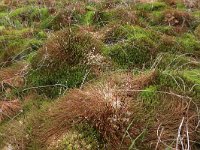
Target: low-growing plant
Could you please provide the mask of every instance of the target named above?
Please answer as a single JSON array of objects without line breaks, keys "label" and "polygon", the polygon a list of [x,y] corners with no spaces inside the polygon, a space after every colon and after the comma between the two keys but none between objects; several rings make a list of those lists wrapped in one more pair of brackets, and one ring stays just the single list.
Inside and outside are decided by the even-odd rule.
[{"label": "low-growing plant", "polygon": [[149,106],[154,106],[158,104],[158,103],[157,99],[158,101],[156,90],[157,92],[157,88],[154,86],[150,86],[146,88],[145,87],[144,92],[143,90],[140,94],[141,99],[145,102],[143,103]]},{"label": "low-growing plant", "polygon": [[107,47],[105,50],[105,54],[109,56],[115,63],[122,67],[127,68],[143,64],[149,62],[147,61],[156,56],[156,47],[155,42],[159,37],[155,34],[157,33],[152,33],[150,34],[151,31],[146,30],[143,28],[136,26],[119,26],[114,28],[112,29],[114,30],[109,31],[105,37],[105,42],[108,43]]},{"label": "low-growing plant", "polygon": [[[98,41],[93,38],[89,33],[83,32],[79,29],[69,28],[58,32],[50,38],[47,42],[38,52],[32,59],[31,64],[33,70],[29,74],[28,81],[31,86],[44,86],[43,88],[39,88],[38,90],[44,92],[48,95],[57,95],[61,87],[65,89],[69,87],[73,87],[80,86],[82,82],[86,79],[92,77],[92,71],[91,69],[92,61],[89,57],[89,53],[93,52],[94,56],[101,51],[102,44]],[[49,90],[46,89],[51,89]]]}]

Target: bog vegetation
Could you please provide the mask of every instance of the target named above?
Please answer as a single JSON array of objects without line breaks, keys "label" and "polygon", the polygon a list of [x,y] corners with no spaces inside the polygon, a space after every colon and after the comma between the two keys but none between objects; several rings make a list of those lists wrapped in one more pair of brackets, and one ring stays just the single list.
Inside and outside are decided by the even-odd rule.
[{"label": "bog vegetation", "polygon": [[1,0],[0,5],[0,149],[7,150],[124,150],[196,150],[200,149],[200,55],[200,2],[195,0],[62,0]]}]

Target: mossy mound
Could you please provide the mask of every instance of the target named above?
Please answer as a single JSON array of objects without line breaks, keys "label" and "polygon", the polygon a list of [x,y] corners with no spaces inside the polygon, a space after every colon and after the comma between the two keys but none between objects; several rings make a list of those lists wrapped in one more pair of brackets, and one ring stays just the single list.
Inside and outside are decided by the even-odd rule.
[{"label": "mossy mound", "polygon": [[54,13],[51,15],[47,17],[41,22],[40,27],[43,29],[48,29],[57,30],[61,29],[65,27],[67,27],[73,24],[77,24],[81,23],[86,13],[87,12],[85,8],[86,8],[85,4],[81,2],[77,2],[73,3],[70,3],[66,4],[60,8],[59,9],[56,13]]},{"label": "mossy mound", "polygon": [[200,97],[200,92],[199,94],[200,88],[200,79],[199,81],[200,77],[200,70],[198,69],[194,69],[192,70],[185,70],[181,73],[180,73],[182,77],[186,80],[186,84],[187,82],[190,86],[190,90],[191,92],[194,91],[194,95],[198,98]]},{"label": "mossy mound", "polygon": [[49,12],[48,8],[43,7],[43,8],[31,6],[26,6],[28,7],[23,7],[12,10],[10,13],[5,13],[1,15],[0,20],[0,24],[5,26],[17,28],[20,28],[33,26],[37,26],[38,22],[41,22],[39,21],[43,20],[49,16]]},{"label": "mossy mound", "polygon": [[0,58],[1,66],[6,66],[11,64],[15,61],[17,60],[21,60],[27,57],[28,54],[32,52],[37,50],[42,44],[42,41],[46,38],[38,35],[40,33],[37,31],[35,31],[30,28],[25,29],[21,30],[12,30],[14,29],[6,30],[2,30],[0,38],[1,47],[0,45],[1,52],[0,53]]},{"label": "mossy mound", "polygon": [[193,53],[197,55],[199,58],[200,43],[200,41],[192,34],[185,34],[179,38],[177,38],[177,42],[180,43],[180,44],[182,48],[183,53],[184,51],[189,53]]},{"label": "mossy mound", "polygon": [[[50,85],[50,91],[46,90],[45,94],[52,95],[57,95],[52,93],[58,93],[60,86],[65,88],[64,89],[81,85],[82,82],[84,82],[85,78],[89,78],[95,72],[91,71],[93,65],[100,65],[98,64],[94,64],[95,62],[98,63],[98,58],[101,64],[102,58],[99,54],[102,48],[102,43],[93,38],[90,34],[86,32],[76,28],[70,28],[60,31],[59,31],[52,36],[47,42],[38,52],[32,59],[31,63],[33,71],[29,73],[29,79],[30,85],[35,86],[46,86],[48,87],[40,90],[44,92]],[[51,86],[55,85],[56,87],[57,83],[59,87],[52,88]]]},{"label": "mossy mound", "polygon": [[199,41],[197,37],[194,36],[196,35],[189,33],[185,33],[179,36],[173,36],[165,35],[165,34],[161,36],[160,41],[160,45],[159,43],[158,49],[163,52],[172,52],[177,54],[186,53],[190,53],[192,56],[192,53],[195,57],[199,57],[199,49],[200,49],[199,45]]},{"label": "mossy mound", "polygon": [[87,123],[83,123],[81,124],[76,126],[74,130],[73,132],[73,130],[69,132],[60,139],[58,143],[52,145],[50,149],[60,149],[60,148],[64,150],[73,149],[84,149],[88,150],[102,148],[100,141],[100,137],[97,131],[88,124]]},{"label": "mossy mound", "polygon": [[[85,140],[97,146],[99,141],[94,142],[99,136],[103,141],[104,148],[111,149],[121,146],[126,149],[130,148],[151,149],[157,145],[157,138],[154,137],[158,134],[156,129],[163,123],[163,133],[162,140],[166,140],[165,144],[161,143],[157,146],[161,149],[167,148],[166,144],[171,146],[169,147],[175,147],[175,144],[179,122],[184,118],[184,114],[187,113],[194,119],[188,120],[189,127],[188,130],[193,131],[198,123],[198,117],[192,117],[193,115],[197,114],[196,105],[192,103],[189,107],[187,103],[191,100],[186,97],[180,97],[178,92],[175,92],[176,87],[169,88],[169,84],[166,86],[154,85],[161,76],[153,71],[144,73],[133,76],[132,74],[113,74],[106,77],[108,78],[92,84],[87,84],[82,90],[78,89],[74,89],[72,90],[53,105],[47,111],[44,116],[48,118],[47,120],[43,119],[44,123],[41,128],[36,127],[42,124],[36,124],[32,130],[35,137],[43,148],[47,148],[49,144],[54,143],[58,140],[64,142],[64,146],[67,148],[75,146],[79,147],[81,142],[85,147],[87,149],[89,145],[85,145],[82,140],[79,141],[68,138],[68,134],[72,127],[76,127],[77,121],[80,125],[86,121],[88,126],[86,130],[75,129],[80,132],[79,136],[85,135]],[[197,132],[192,132],[191,139],[195,139],[199,137]],[[130,136],[137,140],[132,140],[128,137]],[[114,95],[117,95],[117,103]],[[73,133],[70,137],[77,137],[77,135],[73,136]],[[104,96],[105,92],[110,94]],[[174,137],[173,140],[167,140],[172,138],[170,137]],[[97,114],[99,119],[95,119]],[[196,147],[195,143],[192,147]],[[167,79],[166,83],[170,81]],[[114,90],[115,88],[121,90]],[[110,85],[109,82],[113,82]],[[173,92],[169,91],[173,89]],[[148,141],[152,141],[149,144]]]},{"label": "mossy mound", "polygon": [[159,39],[159,35],[158,37],[156,33],[155,34],[150,31],[140,27],[136,26],[130,26],[126,25],[128,26],[118,26],[114,28],[106,34],[105,39],[106,44],[107,42],[107,46],[105,50],[105,54],[109,56],[116,63],[120,66],[124,68],[131,67],[139,65],[143,64],[143,65],[149,62],[152,58],[156,56],[156,42],[155,44],[156,39]]}]

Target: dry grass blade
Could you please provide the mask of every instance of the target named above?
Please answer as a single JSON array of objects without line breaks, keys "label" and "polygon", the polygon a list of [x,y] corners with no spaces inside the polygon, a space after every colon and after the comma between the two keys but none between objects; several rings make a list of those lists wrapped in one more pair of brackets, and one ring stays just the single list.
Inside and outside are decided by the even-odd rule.
[{"label": "dry grass blade", "polygon": [[18,112],[21,108],[21,106],[19,100],[14,100],[12,101],[0,101],[0,122],[7,118],[10,118]]}]

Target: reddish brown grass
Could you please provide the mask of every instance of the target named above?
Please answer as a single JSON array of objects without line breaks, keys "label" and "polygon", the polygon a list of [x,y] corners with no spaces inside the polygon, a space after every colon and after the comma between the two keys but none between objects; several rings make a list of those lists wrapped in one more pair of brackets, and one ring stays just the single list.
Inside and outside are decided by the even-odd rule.
[{"label": "reddish brown grass", "polygon": [[7,118],[10,118],[18,112],[21,108],[21,106],[19,100],[14,100],[12,101],[0,101],[0,122]]},{"label": "reddish brown grass", "polygon": [[94,54],[98,53],[100,50],[101,45],[99,41],[92,37],[92,35],[82,29],[67,28],[67,29],[56,32],[55,34],[51,36],[43,47],[39,49],[37,56],[35,58],[32,63],[32,67],[35,69],[42,65],[48,66],[48,69],[55,70],[57,65],[61,66],[62,64],[72,66],[79,64],[87,63],[87,54],[93,50],[94,50]]},{"label": "reddish brown grass", "polygon": [[[48,128],[44,134],[40,135],[40,140],[48,143],[58,138],[73,126],[81,122],[85,122],[89,123],[92,127],[96,129],[103,138],[103,140],[113,146],[111,147],[119,146],[121,142],[126,129],[130,122],[133,115],[137,109],[137,101],[135,104],[131,104],[132,99],[134,94],[127,92],[131,89],[140,89],[152,81],[155,77],[155,73],[154,71],[143,76],[138,77],[134,77],[128,73],[116,74],[109,77],[103,82],[96,85],[90,85],[85,86],[82,90],[76,89],[70,90],[66,96],[64,96],[54,107],[57,109],[52,109],[48,114],[52,123]],[[123,143],[130,143],[130,139],[125,138]],[[135,130],[137,131],[130,133],[133,135],[137,135],[139,130]],[[137,128],[138,124],[133,127]]]},{"label": "reddish brown grass", "polygon": [[24,75],[26,72],[28,68],[28,66],[25,66],[27,65],[23,63],[19,63],[14,66],[9,67],[1,69],[0,72],[0,82],[2,87],[5,83],[6,84],[13,87],[20,87],[24,85]]},{"label": "reddish brown grass", "polygon": [[[63,97],[48,109],[47,112],[42,113],[40,117],[45,118],[40,120],[46,120],[47,122],[38,122],[34,120],[33,127],[33,137],[45,147],[54,143],[64,135],[72,128],[80,123],[87,123],[92,127],[97,130],[105,144],[106,142],[107,149],[128,149],[132,142],[130,138],[135,139],[142,133],[144,133],[145,137],[142,141],[140,140],[135,143],[137,148],[142,149],[154,149],[161,150],[166,148],[166,145],[170,145],[172,148],[176,148],[176,140],[180,124],[183,117],[185,118],[181,129],[180,135],[183,137],[183,143],[185,147],[187,144],[187,132],[190,140],[194,141],[199,138],[197,133],[198,127],[198,115],[195,104],[187,98],[178,97],[177,95],[162,93],[158,94],[159,98],[159,105],[150,106],[142,102],[137,96],[140,90],[152,83],[158,75],[155,71],[150,71],[152,72],[142,74],[138,76],[134,76],[130,73],[113,73],[101,78],[100,82],[92,83],[88,83],[81,89],[72,89]],[[194,145],[191,141],[191,148]],[[130,124],[130,129],[126,129]],[[162,135],[160,133],[162,129]]]}]

